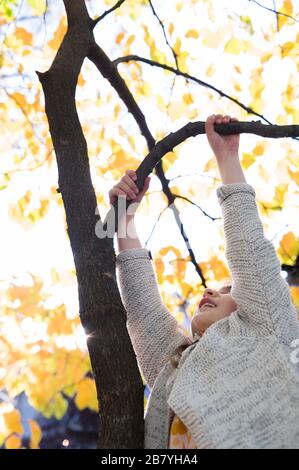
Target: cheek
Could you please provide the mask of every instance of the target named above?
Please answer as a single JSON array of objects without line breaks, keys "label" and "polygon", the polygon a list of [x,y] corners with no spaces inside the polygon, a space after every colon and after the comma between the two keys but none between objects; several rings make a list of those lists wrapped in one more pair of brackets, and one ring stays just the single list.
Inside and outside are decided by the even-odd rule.
[{"label": "cheek", "polygon": [[235,311],[237,308],[237,306],[235,301],[230,295],[229,302],[229,303],[231,311]]},{"label": "cheek", "polygon": [[223,301],[221,305],[219,306],[224,315],[228,315],[232,313],[232,312],[236,310],[236,304],[232,297],[230,297],[224,300],[223,298]]}]

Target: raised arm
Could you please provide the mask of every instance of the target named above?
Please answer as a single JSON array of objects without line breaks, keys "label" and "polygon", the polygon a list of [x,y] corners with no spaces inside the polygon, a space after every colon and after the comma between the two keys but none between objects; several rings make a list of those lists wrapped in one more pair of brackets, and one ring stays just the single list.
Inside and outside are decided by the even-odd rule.
[{"label": "raised arm", "polygon": [[214,132],[214,122],[229,122],[230,118],[210,117],[206,124],[207,136],[215,154],[223,184],[217,190],[217,194],[222,210],[224,222],[225,242],[226,246],[225,251],[233,282],[231,293],[237,304],[239,316],[244,321],[257,329],[260,334],[275,334],[284,342],[289,344],[293,339],[298,338],[299,326],[296,313],[296,309],[292,302],[288,283],[281,277],[281,266],[273,245],[265,236],[262,223],[259,216],[255,198],[256,196],[254,188],[246,182],[239,159],[238,151],[239,141],[239,136],[221,136]]},{"label": "raised arm", "polygon": [[149,180],[147,180],[143,189],[136,198],[136,194],[130,192],[134,190],[133,173],[130,169],[127,173],[130,178],[123,177],[121,186],[118,191],[110,194],[110,201],[113,202],[113,198],[116,194],[121,196],[128,195],[134,204],[129,207],[128,213],[133,212],[131,215],[126,214],[119,223],[117,234],[117,240],[119,252],[116,258],[118,281],[122,300],[127,313],[127,327],[141,371],[148,386],[152,388],[160,371],[178,346],[190,343],[190,339],[185,336],[180,329],[178,323],[163,304],[158,288],[156,277],[148,250],[141,246],[136,230],[134,220],[134,211],[148,187]]}]

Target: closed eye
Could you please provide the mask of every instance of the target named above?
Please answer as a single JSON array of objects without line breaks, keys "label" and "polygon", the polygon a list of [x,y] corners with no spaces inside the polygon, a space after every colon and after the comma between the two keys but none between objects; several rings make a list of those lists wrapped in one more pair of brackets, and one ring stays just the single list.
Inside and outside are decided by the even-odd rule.
[{"label": "closed eye", "polygon": [[227,286],[222,287],[219,292],[225,294],[225,293],[229,293],[230,292],[232,287],[231,285],[227,285]]}]

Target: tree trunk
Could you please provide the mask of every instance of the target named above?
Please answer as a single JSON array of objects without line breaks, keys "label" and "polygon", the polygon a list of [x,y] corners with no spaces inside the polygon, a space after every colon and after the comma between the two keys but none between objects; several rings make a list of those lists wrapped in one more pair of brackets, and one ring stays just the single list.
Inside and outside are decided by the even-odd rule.
[{"label": "tree trunk", "polygon": [[81,322],[88,337],[87,343],[96,384],[99,406],[99,447],[112,449],[119,448],[143,448],[144,444],[143,415],[144,411],[143,386],[136,359],[126,327],[126,315],[118,290],[115,271],[115,254],[113,248],[113,238],[96,238],[95,227],[100,218],[96,214],[96,198],[90,174],[87,146],[78,117],[75,101],[75,93],[78,77],[84,60],[93,42],[92,24],[84,0],[64,0],[68,22],[68,30],[51,67],[46,73],[38,73],[45,95],[46,112],[57,160],[59,179],[59,187],[62,197],[66,214],[67,228],[73,253],[78,283],[78,287]]}]

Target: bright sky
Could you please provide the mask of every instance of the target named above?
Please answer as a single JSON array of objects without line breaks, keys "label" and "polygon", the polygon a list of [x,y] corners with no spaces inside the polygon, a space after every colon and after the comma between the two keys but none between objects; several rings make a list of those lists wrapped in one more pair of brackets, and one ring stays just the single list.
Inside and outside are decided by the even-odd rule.
[{"label": "bright sky", "polygon": [[[50,287],[52,281],[49,275],[52,268],[65,273],[65,285],[56,288],[55,295],[68,304],[71,309],[76,308],[75,288],[66,272],[74,267],[71,249],[65,233],[63,209],[53,204],[47,216],[32,229],[28,230],[11,221],[8,215],[8,206],[19,199],[29,189],[39,188],[40,193],[48,194],[49,187],[56,184],[58,172],[44,167],[31,174],[19,173],[7,190],[0,192],[1,243],[0,248],[0,280],[18,278],[20,282],[28,278],[28,273],[41,276]],[[271,22],[275,22],[275,16],[261,9],[252,2],[241,0],[223,0],[215,3],[213,27],[206,11],[199,11],[201,2],[193,6],[191,1],[186,2],[189,7],[179,12],[175,10],[173,0],[154,0],[154,5],[162,20],[169,21],[170,11],[172,20],[178,29],[176,34],[183,36],[187,29],[207,27],[215,32],[213,37],[226,42],[238,23],[238,15],[254,17],[254,26],[257,32],[254,46],[268,50],[269,46],[260,32]],[[243,90],[239,97],[240,101],[250,104],[251,99],[246,80],[247,72],[260,61],[243,53],[238,56],[225,54],[219,49],[201,47],[196,40],[184,39],[182,49],[186,47],[194,59],[189,72],[230,93],[234,93],[231,81],[233,68],[236,63],[242,70],[242,76],[238,78]],[[188,144],[178,150],[179,158],[166,175],[170,178],[186,174],[191,176],[173,181],[174,185],[179,184],[182,192],[192,184],[196,195],[194,199],[206,212],[215,217],[221,217],[221,211],[214,192],[212,196],[207,196],[207,189],[214,183],[209,176],[203,174],[203,169],[212,155],[204,135],[190,140]],[[180,204],[182,219],[198,261],[206,261],[222,242],[220,237],[222,221],[212,222],[193,206]],[[283,66],[278,58],[274,57],[265,67],[266,90],[263,96],[267,104],[262,113],[273,121],[283,112],[281,105],[281,92],[285,89],[290,74],[299,75],[292,61],[284,61]],[[247,181],[255,187],[258,198],[272,200],[276,184],[284,182],[282,173],[277,174],[276,165],[285,153],[285,145],[290,142],[295,149],[295,144],[288,140],[268,140],[268,149],[261,162],[270,176],[267,185],[259,179],[254,165],[246,171]],[[179,103],[182,92],[192,91],[198,104],[198,120],[205,120],[208,115],[217,112],[229,113],[245,119],[238,107],[223,99],[217,100],[213,109],[206,91],[202,87],[190,84],[187,88],[184,79],[177,78],[172,98]],[[104,20],[96,30],[96,38],[110,56],[116,58],[118,54],[113,45],[116,31],[127,30],[134,34],[138,34],[138,23],[145,22],[151,13],[144,9],[138,20],[114,15]],[[293,195],[282,212],[273,212],[265,233],[276,245],[288,227],[299,236],[298,191],[294,182]],[[154,253],[167,244],[177,246],[187,256],[185,247],[170,211],[165,211],[148,247]],[[163,205],[155,192],[160,189],[159,181],[153,176],[149,192],[150,216],[138,215],[137,226],[141,241],[145,242]],[[166,115],[163,124],[155,113],[156,103],[145,99],[141,103],[153,135],[163,132],[171,132],[187,123],[185,115],[174,123]],[[46,71],[49,67],[52,59],[43,48],[45,31],[41,21],[37,20],[40,30],[36,40],[41,50],[24,59],[24,65],[32,75],[35,86],[39,86],[34,70]],[[78,98],[93,100],[99,89],[103,100],[110,87],[86,60],[83,72],[90,85],[82,92],[78,90]],[[164,76],[163,72],[143,65],[148,83],[155,83],[156,77],[161,74],[161,88],[158,92],[168,101],[172,79]],[[62,1],[50,3],[50,12],[47,16],[47,42],[60,19],[59,13],[62,9]],[[108,191],[115,182],[109,173],[99,180],[93,171],[94,184],[101,188],[105,198],[108,202]],[[241,152],[250,152],[261,139],[256,136],[241,136]],[[123,107],[120,115],[124,127],[137,136],[137,128]],[[88,116],[81,116],[85,121],[104,118],[106,111],[95,106]],[[159,45],[163,39],[157,21],[151,19],[151,33]],[[89,1],[90,11],[94,16],[106,9],[104,2]],[[147,49],[136,40],[132,47],[132,53],[148,56]],[[229,23],[231,30],[221,31],[224,14],[237,20]],[[215,73],[211,78],[204,75],[213,58]],[[3,172],[7,171],[7,159],[1,156],[0,167]],[[288,29],[288,40],[296,35],[298,29],[296,24],[292,32]],[[145,149],[143,139],[139,137],[140,158]],[[276,37],[278,42],[285,42],[286,30]],[[242,38],[245,34],[242,29],[236,29],[236,36]],[[124,74],[128,65],[122,65],[119,69]],[[265,5],[272,7],[273,1],[264,1]],[[112,123],[110,131],[112,136],[115,130]],[[101,214],[105,216],[105,210],[101,209]],[[170,54],[165,46],[164,53]],[[90,148],[94,143],[88,142]],[[99,120],[97,124],[100,133]]]}]

